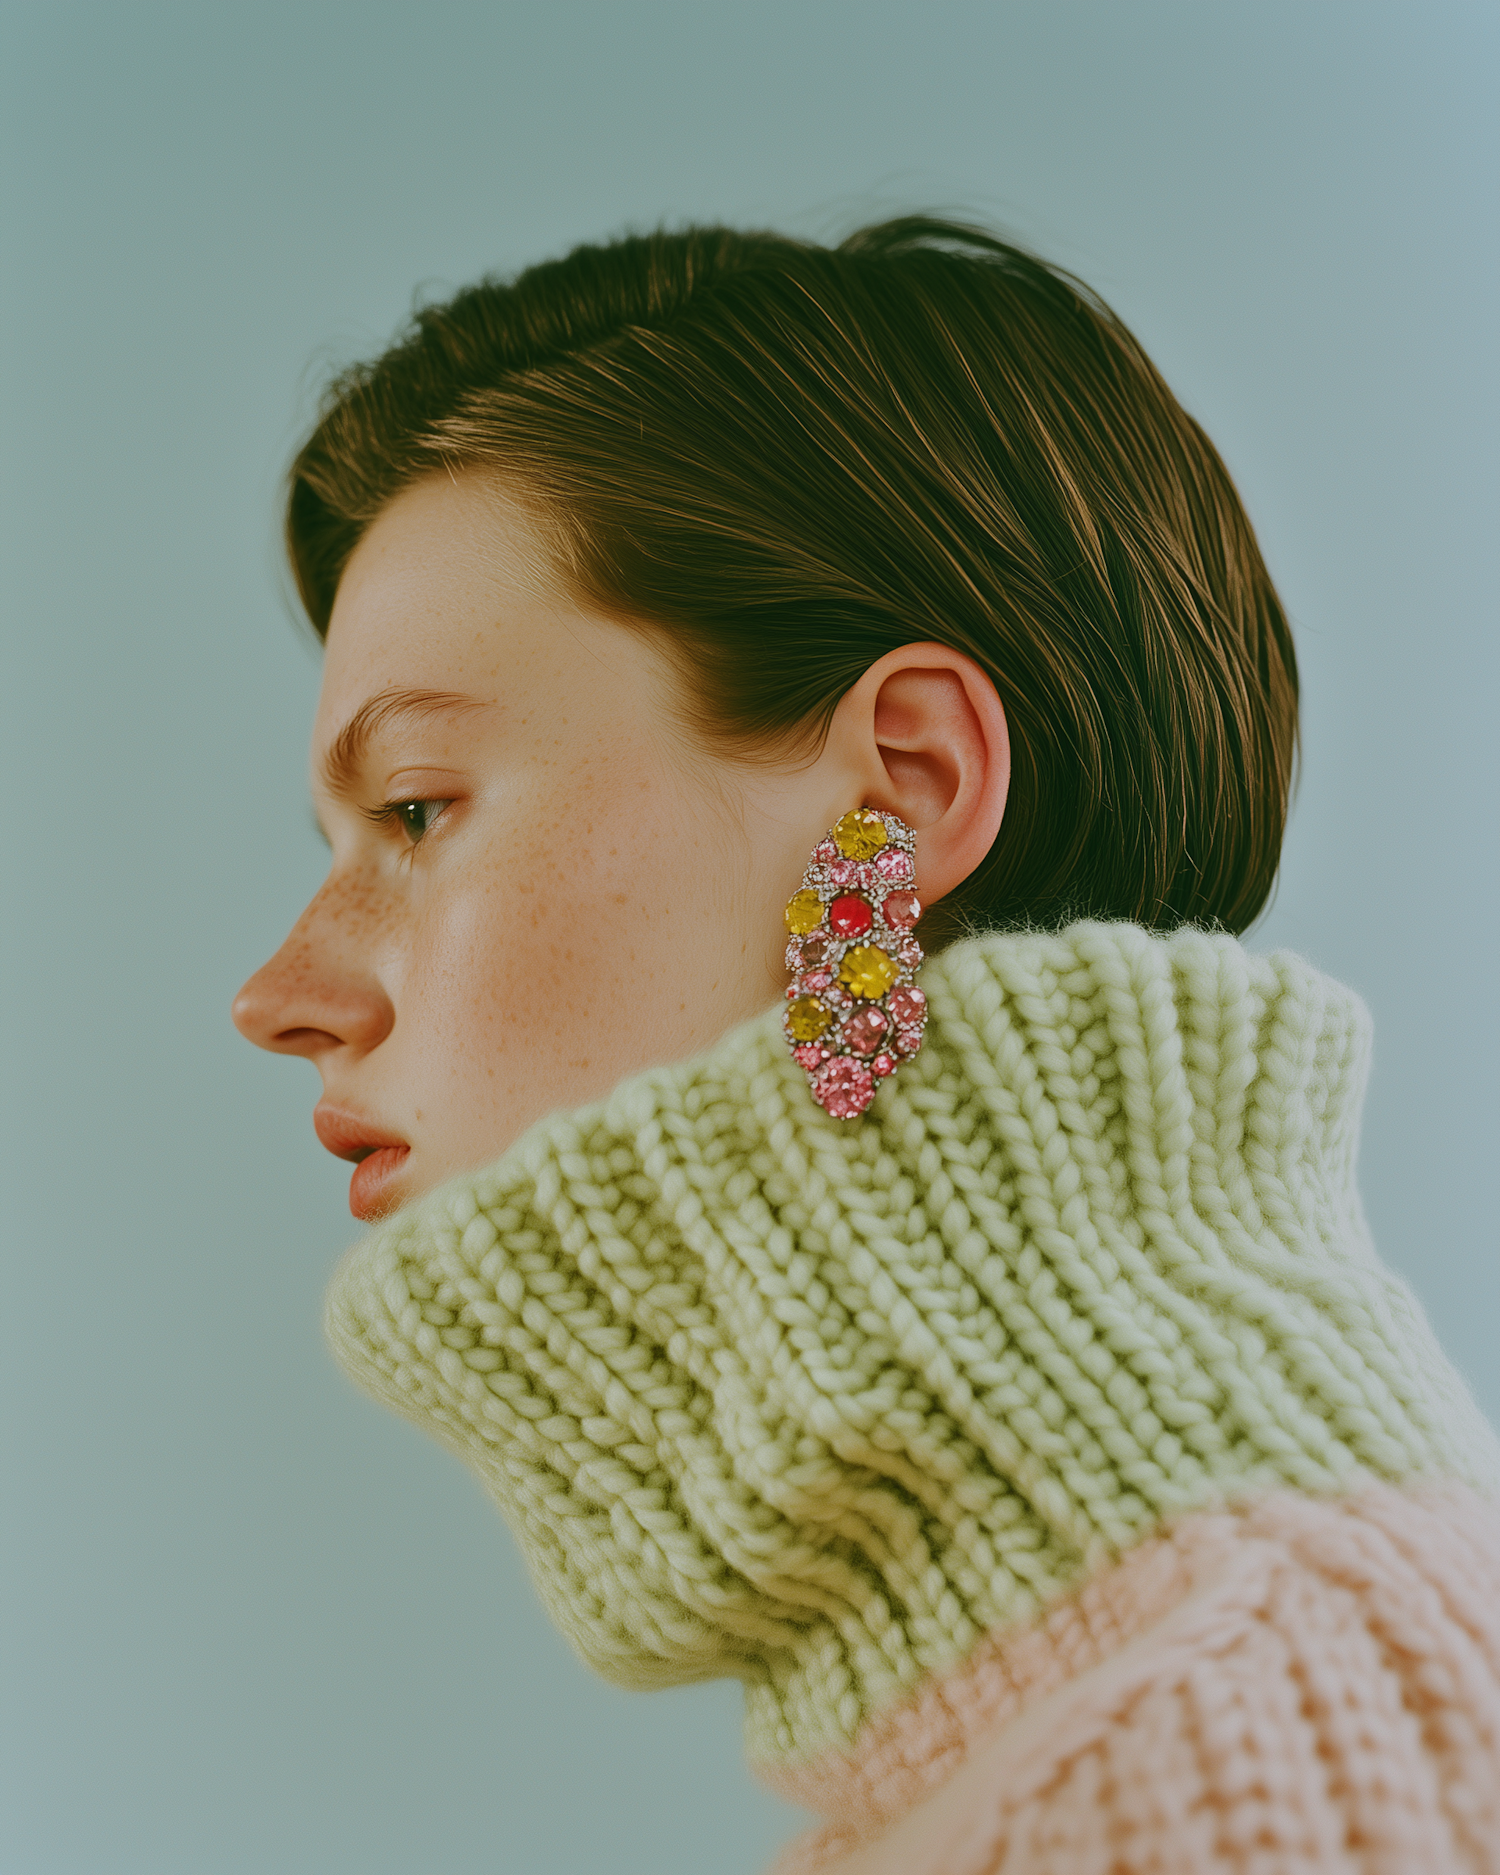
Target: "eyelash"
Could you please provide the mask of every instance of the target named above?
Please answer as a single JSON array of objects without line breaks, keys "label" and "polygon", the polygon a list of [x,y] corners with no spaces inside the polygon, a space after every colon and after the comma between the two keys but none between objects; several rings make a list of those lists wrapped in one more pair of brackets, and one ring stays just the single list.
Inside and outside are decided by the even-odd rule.
[{"label": "eyelash", "polygon": [[[432,824],[452,802],[440,799],[407,799],[388,801],[379,807],[364,810],[367,818],[379,824],[399,825],[414,848],[430,829]],[[420,829],[413,829],[404,818],[408,812],[415,809],[436,810]]]}]

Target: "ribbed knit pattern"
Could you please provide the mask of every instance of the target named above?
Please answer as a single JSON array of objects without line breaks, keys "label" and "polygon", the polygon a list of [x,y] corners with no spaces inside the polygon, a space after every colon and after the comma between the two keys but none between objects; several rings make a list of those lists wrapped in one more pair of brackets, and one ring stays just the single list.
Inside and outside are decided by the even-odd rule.
[{"label": "ribbed knit pattern", "polygon": [[866,1720],[972,1653],[985,1634],[1031,1617],[1184,1512],[1279,1488],[1329,1495],[1375,1480],[1449,1476],[1488,1488],[1500,1470],[1496,1445],[1404,1285],[1374,1257],[1356,1195],[1353,1166],[1370,1031],[1360,1000],[1289,953],[1254,958],[1230,937],[1083,922],[1057,934],[1001,935],[959,944],[923,970],[931,1012],[927,1043],[854,1125],[833,1120],[813,1104],[771,1010],[693,1062],[637,1076],[599,1106],[543,1122],[492,1168],[451,1182],[374,1231],[348,1254],[329,1291],[328,1334],[351,1375],[461,1453],[498,1500],[552,1614],[585,1658],[616,1681],[639,1686],[733,1674],[746,1681],[749,1749],[761,1761],[806,1759],[853,1740]]},{"label": "ribbed knit pattern", "polygon": [[1229,1513],[1198,1513],[1131,1552],[1036,1624],[987,1636],[966,1663],[869,1725],[857,1750],[762,1774],[782,1795],[834,1819],[780,1857],[773,1875],[806,1875],[841,1868],[852,1851],[859,1875],[1279,1875],[1493,1875],[1500,1867],[1500,1510],[1461,1487],[1374,1487],[1334,1500],[1278,1493]]}]

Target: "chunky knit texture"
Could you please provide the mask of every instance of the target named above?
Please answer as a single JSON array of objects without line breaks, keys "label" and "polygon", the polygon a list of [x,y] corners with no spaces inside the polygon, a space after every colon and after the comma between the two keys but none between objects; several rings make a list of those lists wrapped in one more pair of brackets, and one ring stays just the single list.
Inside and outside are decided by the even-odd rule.
[{"label": "chunky knit texture", "polygon": [[827,1826],[800,1839],[777,1861],[777,1875],[1174,1875],[1456,1875],[1500,1872],[1500,1508],[1459,1486],[1374,1487],[1334,1500],[1278,1492],[1232,1511],[1199,1513],[1136,1548],[1037,1623],[988,1635],[966,1662],[868,1725],[857,1747],[763,1774],[783,1796],[829,1815]]},{"label": "chunky knit texture", "polygon": [[445,1185],[356,1244],[330,1287],[327,1326],[337,1356],[362,1385],[436,1434],[478,1471],[516,1533],[545,1604],[584,1657],[614,1680],[638,1686],[732,1674],[745,1680],[751,1757],[788,1766],[838,1751],[997,1631],[1030,1621],[1176,1519],[1289,1488],[1326,1500],[1383,1481],[1449,1478],[1492,1489],[1500,1452],[1405,1286],[1373,1254],[1353,1179],[1370,1025],[1360,1000],[1289,953],[1254,958],[1229,937],[1084,922],[1057,934],[998,935],[957,945],[923,971],[931,1012],[927,1044],[851,1126],[816,1108],[770,1010],[695,1061],[635,1077],[599,1106],[542,1122],[496,1165]]}]

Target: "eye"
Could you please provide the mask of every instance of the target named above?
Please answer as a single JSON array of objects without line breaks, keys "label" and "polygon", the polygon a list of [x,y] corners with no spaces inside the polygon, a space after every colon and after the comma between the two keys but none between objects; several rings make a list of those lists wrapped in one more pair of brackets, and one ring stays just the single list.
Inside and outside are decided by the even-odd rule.
[{"label": "eye", "polygon": [[415,845],[451,803],[443,800],[419,800],[397,804],[395,817]]},{"label": "eye", "polygon": [[399,825],[413,845],[417,844],[451,802],[446,800],[389,801],[377,809],[367,810],[371,818],[379,822]]}]

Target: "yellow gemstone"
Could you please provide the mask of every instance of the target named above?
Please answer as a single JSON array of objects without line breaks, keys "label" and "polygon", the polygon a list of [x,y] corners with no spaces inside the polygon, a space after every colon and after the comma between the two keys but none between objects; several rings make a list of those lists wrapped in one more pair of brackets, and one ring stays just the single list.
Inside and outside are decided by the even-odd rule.
[{"label": "yellow gemstone", "polygon": [[873,1000],[885,994],[896,981],[899,974],[899,966],[884,950],[872,945],[854,946],[845,954],[839,969],[840,980],[855,996]]},{"label": "yellow gemstone", "polygon": [[823,923],[824,907],[816,890],[804,889],[794,895],[786,906],[785,921],[788,931],[794,935],[806,935]]},{"label": "yellow gemstone", "polygon": [[880,816],[868,808],[861,808],[845,813],[833,829],[833,838],[841,853],[847,858],[858,861],[867,860],[887,844],[888,836],[886,827]]},{"label": "yellow gemstone", "polygon": [[793,1038],[800,1043],[816,1040],[829,1028],[833,1016],[828,1006],[815,996],[802,996],[789,1003],[787,1014],[787,1027]]}]

